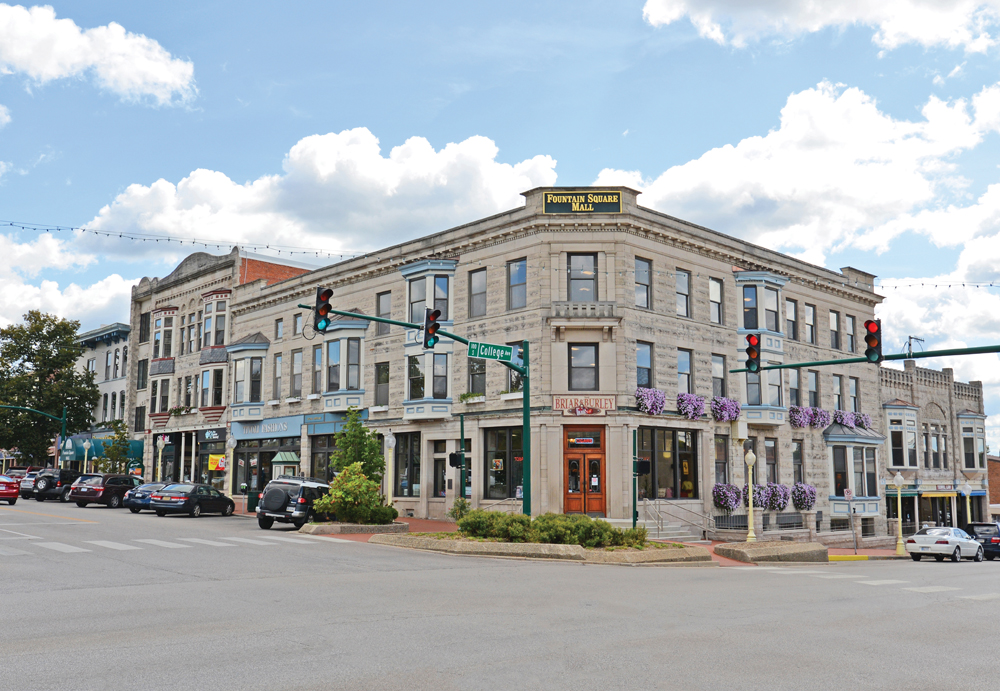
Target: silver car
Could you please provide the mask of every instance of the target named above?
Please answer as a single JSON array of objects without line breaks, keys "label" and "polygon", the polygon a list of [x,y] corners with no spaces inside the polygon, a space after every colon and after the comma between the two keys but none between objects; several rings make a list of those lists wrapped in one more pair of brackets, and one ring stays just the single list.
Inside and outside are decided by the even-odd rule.
[{"label": "silver car", "polygon": [[30,498],[34,492],[36,478],[38,474],[38,471],[32,471],[27,473],[20,482],[19,489],[20,497],[24,499]]},{"label": "silver car", "polygon": [[963,558],[971,558],[978,562],[982,562],[984,558],[984,549],[976,540],[963,530],[950,527],[928,527],[919,531],[906,541],[906,549],[914,561],[919,561],[923,555],[933,556],[937,562],[943,561],[946,557],[950,557],[952,561],[957,563]]}]

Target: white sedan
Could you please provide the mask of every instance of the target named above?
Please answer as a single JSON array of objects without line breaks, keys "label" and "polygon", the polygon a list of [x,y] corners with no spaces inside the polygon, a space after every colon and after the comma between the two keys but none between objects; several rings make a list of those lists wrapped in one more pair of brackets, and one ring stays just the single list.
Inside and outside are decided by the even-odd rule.
[{"label": "white sedan", "polygon": [[921,530],[906,540],[906,550],[914,561],[919,561],[923,555],[933,556],[938,562],[943,561],[946,556],[956,563],[963,558],[971,558],[978,562],[982,562],[984,558],[984,551],[980,544],[963,530],[949,527],[929,527]]}]

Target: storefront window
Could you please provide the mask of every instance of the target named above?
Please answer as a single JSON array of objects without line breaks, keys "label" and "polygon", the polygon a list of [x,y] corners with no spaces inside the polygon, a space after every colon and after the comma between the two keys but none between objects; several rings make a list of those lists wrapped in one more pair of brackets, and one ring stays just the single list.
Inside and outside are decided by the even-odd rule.
[{"label": "storefront window", "polygon": [[695,434],[687,431],[640,427],[638,431],[639,441],[639,457],[650,461],[651,471],[649,475],[640,475],[638,481],[640,498],[651,499],[659,499],[698,498],[698,480],[697,473],[698,463]]},{"label": "storefront window", "polygon": [[485,431],[485,460],[484,475],[486,479],[484,490],[484,498],[491,499],[520,498],[521,494],[523,472],[522,427],[493,429]]},{"label": "storefront window", "polygon": [[311,437],[311,446],[312,450],[309,476],[322,479],[329,483],[333,480],[335,469],[333,465],[333,455],[336,449],[335,435],[324,435]]},{"label": "storefront window", "polygon": [[396,435],[397,441],[395,452],[395,462],[396,470],[395,475],[394,496],[401,497],[420,497],[420,432],[413,433],[403,433]]},{"label": "storefront window", "polygon": [[434,442],[434,474],[433,478],[434,482],[434,497],[446,497],[446,480],[447,458],[446,451],[447,443],[442,440]]}]

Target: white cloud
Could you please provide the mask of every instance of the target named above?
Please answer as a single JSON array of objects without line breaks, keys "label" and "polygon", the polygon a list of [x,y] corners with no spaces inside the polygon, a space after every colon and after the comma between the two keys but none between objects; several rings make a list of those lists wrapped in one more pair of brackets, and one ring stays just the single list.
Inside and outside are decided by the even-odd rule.
[{"label": "white cloud", "polygon": [[[435,150],[424,137],[412,137],[383,156],[377,139],[366,127],[304,138],[292,147],[283,163],[284,172],[239,185],[221,172],[198,169],[176,184],[161,179],[148,186],[130,185],[87,226],[100,231],[158,233],[181,239],[204,238],[218,239],[222,245],[259,243],[335,250],[376,249],[523,205],[522,191],[556,182],[555,161],[547,156],[538,156],[513,164],[497,162],[498,147],[488,138],[477,136]],[[119,240],[107,244],[89,234],[82,236],[82,245],[136,260],[145,255],[142,244],[123,246]],[[146,242],[146,249],[152,254],[154,243]]]},{"label": "white cloud", "polygon": [[0,103],[0,129],[10,123],[12,119],[10,113],[9,109],[5,106]]},{"label": "white cloud", "polygon": [[826,2],[794,0],[647,0],[643,10],[644,19],[654,26],[667,25],[687,17],[701,36],[721,44],[742,47],[751,42],[773,36],[787,38],[820,31],[829,27],[842,29],[856,24],[874,29],[873,42],[881,48],[890,50],[911,42],[925,47],[940,46],[963,49],[967,52],[983,52],[997,44],[996,32],[1000,26],[1000,0],[839,0]]},{"label": "white cloud", "polygon": [[173,57],[154,40],[142,35],[128,32],[119,24],[112,22],[107,25],[84,30],[69,19],[57,19],[55,11],[51,6],[24,7],[0,4],[0,73],[24,75],[39,85],[58,79],[81,77],[90,73],[99,85],[128,101],[151,100],[158,105],[183,103],[193,99],[196,93],[192,63]]},{"label": "white cloud", "polygon": [[92,285],[83,287],[72,283],[61,289],[56,281],[44,280],[37,286],[26,283],[11,275],[0,276],[0,327],[20,322],[27,311],[35,309],[62,317],[80,321],[83,329],[94,328],[98,325],[118,321],[127,320],[132,286],[138,283],[138,279],[125,279],[117,274],[112,274]]},{"label": "white cloud", "polygon": [[868,231],[864,240],[871,248],[910,227],[899,220],[920,216],[922,209],[963,188],[965,181],[954,173],[951,156],[980,144],[985,133],[1000,125],[1000,86],[987,87],[969,101],[946,102],[932,96],[922,109],[922,121],[897,120],[878,109],[876,102],[861,90],[823,82],[816,87],[790,96],[781,112],[780,126],[763,136],[756,136],[709,151],[697,159],[669,169],[651,181],[637,171],[602,170],[595,184],[625,184],[642,190],[641,204],[822,264],[828,251],[850,244],[860,231]]}]

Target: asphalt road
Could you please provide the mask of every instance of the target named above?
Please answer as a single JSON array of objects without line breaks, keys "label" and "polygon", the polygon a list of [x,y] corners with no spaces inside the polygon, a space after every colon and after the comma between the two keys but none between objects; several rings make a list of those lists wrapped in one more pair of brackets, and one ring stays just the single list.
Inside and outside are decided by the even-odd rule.
[{"label": "asphalt road", "polygon": [[285,527],[262,532],[251,518],[167,517],[47,502],[22,501],[0,510],[0,690],[57,689],[516,689],[964,689],[994,683],[1000,666],[992,639],[1000,614],[1000,563],[860,562],[776,569],[627,567],[453,557],[324,538],[300,537]]}]

